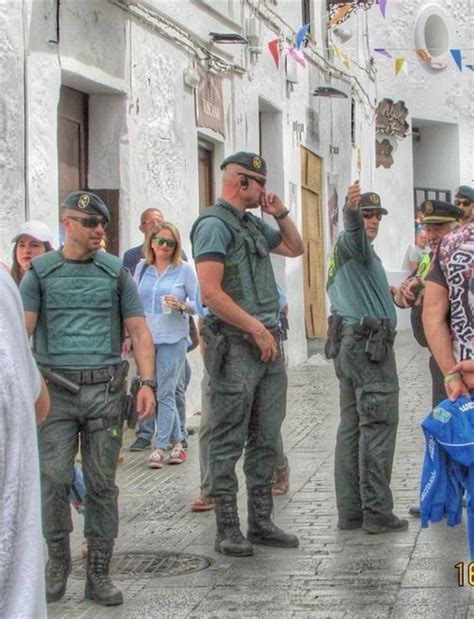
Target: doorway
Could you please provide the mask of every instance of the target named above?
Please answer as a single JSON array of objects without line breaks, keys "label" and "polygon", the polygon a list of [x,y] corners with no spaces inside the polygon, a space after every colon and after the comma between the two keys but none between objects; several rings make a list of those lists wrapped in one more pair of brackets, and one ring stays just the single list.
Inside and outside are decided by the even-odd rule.
[{"label": "doorway", "polygon": [[326,337],[326,312],[325,289],[324,252],[323,220],[321,195],[322,191],[322,159],[301,146],[301,183],[302,201],[304,256],[304,292],[306,337],[310,339]]}]

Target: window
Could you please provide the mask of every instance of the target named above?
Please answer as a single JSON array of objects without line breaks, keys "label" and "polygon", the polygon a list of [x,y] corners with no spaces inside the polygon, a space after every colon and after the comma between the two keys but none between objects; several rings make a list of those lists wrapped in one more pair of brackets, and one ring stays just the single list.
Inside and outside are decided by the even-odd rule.
[{"label": "window", "polygon": [[202,213],[210,205],[214,203],[214,176],[213,172],[214,168],[214,145],[210,142],[200,138],[198,142],[199,184],[199,212]]}]

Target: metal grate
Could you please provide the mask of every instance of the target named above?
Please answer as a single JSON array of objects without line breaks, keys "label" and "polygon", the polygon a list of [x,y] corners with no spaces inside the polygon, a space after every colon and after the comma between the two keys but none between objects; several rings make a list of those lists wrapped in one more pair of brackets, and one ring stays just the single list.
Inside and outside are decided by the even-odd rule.
[{"label": "metal grate", "polygon": [[[139,576],[143,578],[166,577],[186,574],[206,569],[212,564],[212,560],[206,557],[190,554],[163,551],[151,552],[139,552],[117,553],[113,556],[110,566],[110,576],[116,577]],[[86,575],[86,560],[80,559],[74,559],[72,569],[72,576],[83,579]]]}]

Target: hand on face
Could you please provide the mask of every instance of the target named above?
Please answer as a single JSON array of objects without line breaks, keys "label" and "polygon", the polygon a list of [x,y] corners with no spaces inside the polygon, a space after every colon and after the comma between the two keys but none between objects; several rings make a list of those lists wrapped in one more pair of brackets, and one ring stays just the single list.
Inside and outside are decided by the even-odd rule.
[{"label": "hand on face", "polygon": [[283,203],[279,197],[274,193],[268,193],[263,192],[260,197],[260,204],[263,212],[273,216],[281,214],[285,208]]}]

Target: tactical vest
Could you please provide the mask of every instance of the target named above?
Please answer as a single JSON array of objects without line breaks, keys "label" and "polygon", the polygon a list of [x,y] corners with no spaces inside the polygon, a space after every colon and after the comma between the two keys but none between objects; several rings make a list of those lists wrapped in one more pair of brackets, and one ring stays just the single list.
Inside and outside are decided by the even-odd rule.
[{"label": "tactical vest", "polygon": [[101,251],[95,253],[92,261],[82,262],[67,262],[59,251],[51,251],[32,261],[32,267],[39,280],[41,293],[41,301],[35,337],[35,356],[38,363],[58,367],[98,367],[110,364],[112,359],[121,359],[121,333],[122,327],[119,297],[119,281],[122,270],[121,259]]},{"label": "tactical vest", "polygon": [[262,231],[262,222],[251,214],[247,213],[244,217],[239,219],[232,211],[218,204],[207,208],[204,214],[196,220],[191,231],[191,242],[193,242],[194,233],[198,224],[204,219],[210,217],[216,217],[224,223],[233,236],[226,258],[222,283],[222,289],[245,311],[254,316],[264,314],[274,314],[276,319],[269,326],[276,324],[278,313],[278,294],[267,241]]}]

